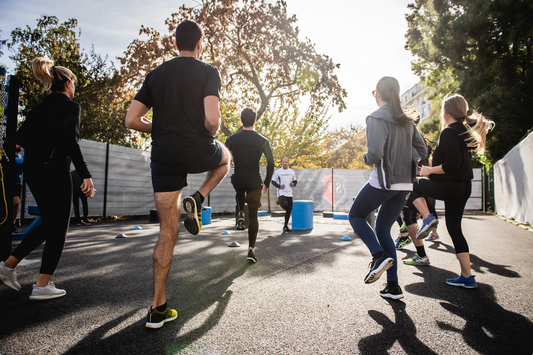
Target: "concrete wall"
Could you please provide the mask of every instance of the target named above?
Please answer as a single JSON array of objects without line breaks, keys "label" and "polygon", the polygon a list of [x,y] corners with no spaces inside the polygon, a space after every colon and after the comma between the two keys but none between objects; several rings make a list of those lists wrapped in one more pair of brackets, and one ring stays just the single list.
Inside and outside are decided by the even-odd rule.
[{"label": "concrete wall", "polygon": [[[147,215],[151,209],[155,209],[150,170],[150,152],[118,146],[109,145],[109,156],[106,216],[131,215]],[[353,199],[368,180],[371,170],[317,169],[300,169],[295,171],[298,183],[294,190],[294,200],[314,200],[314,211],[348,211],[352,203]],[[102,216],[104,207],[104,195],[106,143],[81,140],[81,145],[83,153],[93,177],[95,187],[98,191],[93,199],[89,199],[89,216]],[[235,212],[235,194],[230,180],[231,170],[224,180],[211,194],[206,205],[211,206],[213,213],[230,212]],[[481,169],[475,169],[472,196],[467,205],[467,209],[482,210],[482,198]],[[282,210],[276,203],[276,189],[272,186],[268,194],[262,195],[262,210]],[[183,195],[188,195],[197,190],[207,174],[189,174],[187,187],[183,189]],[[26,212],[28,205],[35,205],[31,192],[27,188],[26,205]],[[266,173],[266,168],[262,166],[261,171],[263,178]],[[443,209],[442,202],[436,206]]]}]

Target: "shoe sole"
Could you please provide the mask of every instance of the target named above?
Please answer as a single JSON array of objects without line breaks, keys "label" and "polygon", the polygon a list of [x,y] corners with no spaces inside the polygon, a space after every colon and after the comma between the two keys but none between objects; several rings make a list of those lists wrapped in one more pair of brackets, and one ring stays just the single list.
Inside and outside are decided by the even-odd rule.
[{"label": "shoe sole", "polygon": [[388,298],[397,300],[402,298],[405,296],[402,294],[398,295],[388,294],[380,294],[380,296],[384,298]]},{"label": "shoe sole", "polygon": [[385,260],[372,272],[366,277],[364,282],[367,284],[373,283],[379,279],[383,273],[393,266],[394,260],[394,259],[390,257]]},{"label": "shoe sole", "polygon": [[423,240],[428,241],[435,241],[439,239],[439,237],[435,238],[429,238],[429,237]]},{"label": "shoe sole", "polygon": [[51,295],[35,296],[33,296],[33,295],[28,298],[31,300],[37,301],[53,299],[62,297],[66,295],[66,292],[62,294]]},{"label": "shoe sole", "polygon": [[257,261],[258,260],[251,257],[247,257],[247,261],[250,263],[256,263]]},{"label": "shoe sole", "polygon": [[198,216],[196,202],[190,195],[183,200],[183,207],[187,214],[187,216],[184,222],[185,227],[188,232],[193,235],[198,235],[201,229],[201,221],[199,221]]},{"label": "shoe sole", "polygon": [[145,325],[145,327],[153,329],[157,329],[161,328],[164,324],[164,323],[172,321],[176,319],[177,319],[178,315],[174,316],[176,317],[168,318],[158,323],[151,323],[147,322]]},{"label": "shoe sole", "polygon": [[425,239],[431,233],[429,232],[437,226],[439,222],[438,219],[434,219],[426,228],[420,230],[417,234],[416,238],[419,239]]},{"label": "shoe sole", "polygon": [[477,288],[477,284],[475,285],[469,285],[457,283],[453,283],[446,281],[447,284],[453,286],[461,287],[469,289],[476,288]]},{"label": "shoe sole", "polygon": [[245,230],[244,223],[244,219],[239,219],[237,223],[236,231],[237,230]]}]

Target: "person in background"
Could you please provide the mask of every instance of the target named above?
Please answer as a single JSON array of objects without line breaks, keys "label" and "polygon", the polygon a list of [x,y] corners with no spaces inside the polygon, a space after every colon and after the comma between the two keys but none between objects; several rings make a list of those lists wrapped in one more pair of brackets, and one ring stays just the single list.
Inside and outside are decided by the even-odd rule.
[{"label": "person in background", "polygon": [[[88,220],[88,201],[87,197],[82,190],[83,180],[76,170],[73,170],[71,173],[73,184],[73,207],[75,215],[75,222],[77,226],[86,225],[86,226],[91,224]],[[80,199],[82,203],[83,217],[83,221],[80,217],[79,204]]]},{"label": "person in background", "polygon": [[283,231],[288,232],[293,231],[289,228],[288,223],[291,216],[293,204],[293,192],[292,188],[297,185],[297,181],[296,176],[293,170],[289,168],[289,160],[286,156],[282,160],[282,168],[277,170],[274,174],[272,178],[272,183],[277,189],[277,197],[278,197],[280,206],[286,211],[284,224]]},{"label": "person in background", "polygon": [[[267,193],[274,168],[274,161],[272,152],[269,141],[255,130],[256,113],[253,109],[245,108],[241,114],[241,121],[244,128],[228,137],[225,144],[232,154],[235,167],[235,172],[231,177],[231,181],[236,193],[236,200],[238,208],[237,226],[236,230],[244,230],[245,215],[244,214],[244,204],[248,204],[249,225],[248,232],[249,246],[247,258],[248,262],[253,263],[257,262],[254,250],[259,226],[257,213],[261,203],[261,189],[263,189],[263,193]],[[267,161],[267,170],[263,187],[259,170],[261,156],[264,155]]]},{"label": "person in background", "polygon": [[72,100],[75,93],[76,77],[67,67],[55,66],[52,60],[39,56],[31,62],[34,76],[43,83],[45,90],[51,92],[35,107],[16,133],[15,141],[25,149],[24,171],[26,181],[36,201],[43,223],[29,232],[5,262],[0,261],[0,280],[4,285],[19,291],[21,287],[16,278],[15,269],[19,262],[40,245],[45,243],[40,271],[37,281],[33,286],[30,300],[43,300],[61,297],[67,294],[65,290],[56,288],[50,280],[59,262],[65,242],[70,220],[72,197],[72,183],[70,171],[71,161],[84,181],[84,192],[88,197],[94,188],[90,173],[83,157],[79,143],[79,131],[81,110],[80,105]]}]

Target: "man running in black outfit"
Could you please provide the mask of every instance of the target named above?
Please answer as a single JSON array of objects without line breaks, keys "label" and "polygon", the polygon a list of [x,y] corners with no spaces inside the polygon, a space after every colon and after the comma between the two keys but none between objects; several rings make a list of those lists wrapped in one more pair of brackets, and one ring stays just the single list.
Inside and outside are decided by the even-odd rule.
[{"label": "man running in black outfit", "polygon": [[[185,20],[177,26],[175,44],[180,55],[163,63],[147,75],[142,87],[133,100],[126,117],[125,127],[152,134],[151,169],[155,201],[160,223],[160,233],[153,254],[154,299],[147,318],[146,327],[159,329],[164,323],[177,319],[177,312],[167,306],[165,292],[168,275],[179,230],[179,220],[181,211],[179,203],[182,189],[187,186],[187,174],[192,173],[208,172],[200,190],[183,199],[184,208],[188,215],[184,223],[187,230],[195,236],[201,229],[201,205],[204,199],[223,179],[229,170],[230,154],[226,147],[215,139],[221,123],[221,116],[219,106],[221,83],[219,71],[213,66],[199,60],[202,50],[203,29],[193,21]],[[144,117],[151,107],[153,111],[152,122]]]},{"label": "man running in black outfit", "polygon": [[259,162],[263,153],[267,160],[267,173],[264,182],[263,194],[267,192],[274,169],[274,161],[272,151],[268,140],[260,134],[254,130],[256,119],[256,112],[251,109],[247,108],[241,112],[241,121],[243,124],[243,130],[237,132],[228,137],[225,144],[232,154],[235,168],[235,172],[230,178],[236,192],[236,199],[239,212],[237,226],[237,230],[244,230],[244,207],[245,201],[248,205],[249,221],[248,235],[249,239],[248,262],[255,263],[257,259],[254,254],[255,245],[258,229],[258,222],[257,213],[260,206],[261,192],[262,183],[259,168]]}]

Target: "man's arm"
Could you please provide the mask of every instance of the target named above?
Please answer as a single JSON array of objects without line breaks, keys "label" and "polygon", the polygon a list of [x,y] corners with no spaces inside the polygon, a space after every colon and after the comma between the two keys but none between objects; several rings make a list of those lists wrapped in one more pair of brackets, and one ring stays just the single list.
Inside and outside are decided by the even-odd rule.
[{"label": "man's arm", "polygon": [[220,104],[220,100],[217,96],[211,95],[204,98],[205,123],[206,129],[215,137],[221,125],[221,116],[219,102]]},{"label": "man's arm", "polygon": [[149,111],[149,108],[139,101],[133,100],[127,113],[125,124],[127,128],[146,133],[151,133],[152,127],[152,122],[143,116]]}]

